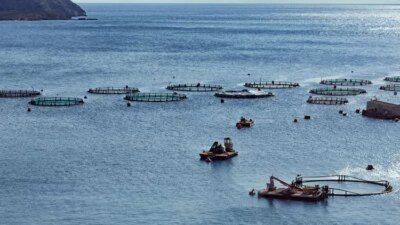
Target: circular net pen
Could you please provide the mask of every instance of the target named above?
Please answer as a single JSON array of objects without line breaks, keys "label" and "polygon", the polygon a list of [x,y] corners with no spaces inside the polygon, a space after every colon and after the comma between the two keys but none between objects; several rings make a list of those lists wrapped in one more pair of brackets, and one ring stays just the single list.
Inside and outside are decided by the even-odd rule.
[{"label": "circular net pen", "polygon": [[42,94],[38,91],[32,90],[0,90],[0,98],[11,98],[28,97],[32,97],[41,95]]},{"label": "circular net pen", "polygon": [[268,81],[266,82],[253,82],[245,83],[244,86],[247,87],[251,88],[270,89],[286,89],[298,87],[300,86],[299,83],[293,82],[275,81]]},{"label": "circular net pen", "polygon": [[357,183],[361,184],[374,185],[378,187],[384,187],[378,191],[369,191],[351,190],[347,190],[339,188],[329,188],[328,196],[336,196],[353,197],[370,196],[386,194],[392,192],[393,188],[387,180],[377,180],[379,181],[372,180],[368,180],[346,175],[333,175],[329,176],[319,176],[297,177],[294,182],[297,186],[301,186],[305,183],[336,182],[343,184],[344,183]]},{"label": "circular net pen", "polygon": [[168,90],[177,91],[196,92],[214,92],[222,89],[222,86],[218,85],[203,84],[197,83],[199,84],[177,84],[171,85],[173,84],[168,85],[166,89]]},{"label": "circular net pen", "polygon": [[67,97],[40,97],[38,98],[33,99],[29,102],[31,105],[40,106],[67,106],[80,105],[84,103],[83,99],[79,98]]},{"label": "circular net pen", "polygon": [[94,94],[128,94],[140,92],[138,88],[130,87],[117,88],[115,87],[99,87],[97,88],[90,88],[88,91],[89,93]]},{"label": "circular net pen", "polygon": [[310,90],[310,93],[313,94],[321,95],[336,96],[352,96],[356,95],[365,94],[366,92],[367,91],[363,89],[351,88],[316,88],[318,89],[314,89]]},{"label": "circular net pen", "polygon": [[187,99],[187,96],[182,94],[172,93],[134,93],[136,94],[127,95],[124,99],[129,101],[146,102],[168,102],[181,101]]},{"label": "circular net pen", "polygon": [[325,79],[327,80],[323,80],[319,83],[326,85],[330,85],[345,86],[363,86],[372,84],[372,81],[368,80],[358,79]]},{"label": "circular net pen", "polygon": [[393,82],[400,82],[400,76],[395,76],[393,77],[386,77],[385,76],[384,81]]},{"label": "circular net pen", "polygon": [[326,97],[311,97],[311,95],[307,101],[307,103],[313,104],[330,105],[341,105],[349,103],[348,99],[344,98]]},{"label": "circular net pen", "polygon": [[391,91],[400,91],[400,84],[395,84],[391,85],[388,85],[382,86],[379,88],[380,90]]}]

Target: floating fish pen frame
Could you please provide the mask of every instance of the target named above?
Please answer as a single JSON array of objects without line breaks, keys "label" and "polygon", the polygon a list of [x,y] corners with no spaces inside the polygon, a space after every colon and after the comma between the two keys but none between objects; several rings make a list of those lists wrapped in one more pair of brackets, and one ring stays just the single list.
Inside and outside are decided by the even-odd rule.
[{"label": "floating fish pen frame", "polygon": [[388,85],[382,86],[379,88],[380,90],[391,91],[400,91],[400,84],[391,84],[393,85]]},{"label": "floating fish pen frame", "polygon": [[299,83],[293,82],[274,81],[261,82],[261,81],[259,82],[255,82],[245,83],[244,86],[247,87],[251,88],[270,89],[286,89],[298,87],[300,86]]},{"label": "floating fish pen frame", "polygon": [[83,99],[79,98],[67,97],[40,97],[38,98],[33,99],[29,102],[31,105],[42,106],[67,106],[80,105],[84,103]]},{"label": "floating fish pen frame", "polygon": [[0,98],[11,98],[28,97],[32,97],[41,95],[42,94],[38,91],[32,90],[0,90]]},{"label": "floating fish pen frame", "polygon": [[197,92],[214,92],[222,89],[222,86],[218,85],[200,84],[179,84],[171,85],[173,84],[168,85],[166,89],[169,90],[178,91]]},{"label": "floating fish pen frame", "polygon": [[348,99],[344,98],[325,97],[311,97],[311,95],[307,101],[307,103],[314,104],[332,105],[341,105],[349,103]]},{"label": "floating fish pen frame", "polygon": [[182,94],[172,93],[133,93],[135,94],[127,95],[124,99],[129,101],[148,102],[168,102],[181,101],[188,98],[187,97],[187,96]]},{"label": "floating fish pen frame", "polygon": [[140,92],[138,88],[130,87],[117,88],[113,87],[100,87],[98,88],[90,88],[88,91],[89,93],[94,94],[128,94]]},{"label": "floating fish pen frame", "polygon": [[357,79],[327,79],[321,81],[320,84],[329,85],[346,86],[363,86],[372,84],[373,83],[369,80]]},{"label": "floating fish pen frame", "polygon": [[329,188],[328,196],[342,196],[349,197],[366,196],[370,196],[386,194],[392,192],[393,189],[389,182],[385,180],[376,181],[368,180],[363,179],[352,176],[344,175],[334,175],[330,176],[316,176],[302,177],[300,176],[295,178],[294,182],[297,186],[301,186],[305,183],[328,182],[336,182],[343,183],[348,182],[359,183],[363,183],[371,185],[381,186],[384,187],[384,190],[377,192],[372,192],[360,193],[352,191],[336,188]]},{"label": "floating fish pen frame", "polygon": [[314,89],[310,90],[310,93],[313,94],[321,95],[338,96],[344,96],[364,94],[366,93],[366,90],[362,89],[352,88],[316,88],[318,89]]},{"label": "floating fish pen frame", "polygon": [[393,77],[386,77],[385,76],[384,81],[393,82],[400,82],[400,76],[395,76]]},{"label": "floating fish pen frame", "polygon": [[245,90],[241,90],[243,91],[224,91],[215,93],[214,97],[215,96],[220,98],[247,99],[264,98],[271,97],[275,96],[270,92],[261,92],[259,91],[257,92]]}]

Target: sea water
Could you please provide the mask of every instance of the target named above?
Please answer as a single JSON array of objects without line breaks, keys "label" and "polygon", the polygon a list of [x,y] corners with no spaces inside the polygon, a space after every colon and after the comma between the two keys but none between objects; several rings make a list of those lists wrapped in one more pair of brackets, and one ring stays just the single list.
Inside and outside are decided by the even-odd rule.
[{"label": "sea water", "polygon": [[[43,96],[87,97],[84,105],[73,107],[32,107],[32,113],[27,113],[29,99],[0,99],[0,224],[334,224],[398,224],[400,212],[399,181],[400,177],[399,126],[396,122],[365,118],[353,111],[358,108],[365,108],[367,101],[375,97],[400,104],[400,97],[379,89],[384,77],[400,75],[400,6],[390,5],[239,5],[85,4],[88,15],[100,19],[96,21],[74,21],[0,22],[0,89],[43,89]],[[297,174],[308,175],[345,174],[373,180],[387,179],[393,184],[394,192],[383,196],[346,198],[334,197],[322,203],[309,203],[261,199],[247,195],[250,189],[263,189],[271,174],[290,182]],[[126,85],[137,87],[143,92],[166,92],[165,87],[170,83],[204,83],[221,85],[228,89],[242,90],[244,82],[261,81],[299,81],[301,88],[272,91],[276,97],[256,100],[226,100],[224,104],[211,93],[188,93],[188,100],[171,103],[134,103],[128,108],[120,95],[93,95],[86,92],[89,88],[107,86],[122,87]],[[306,103],[311,88],[322,87],[318,82],[323,78],[356,78],[373,80],[373,85],[365,87],[368,93],[360,96],[349,97],[350,104],[343,106],[310,105]],[[226,137],[231,137],[239,156],[229,161],[207,163],[200,161],[198,153]],[[234,125],[243,116],[255,120],[254,128],[237,130]],[[369,163],[375,166],[374,172],[364,170]],[[339,109],[348,112],[347,118],[339,115]],[[303,115],[311,115],[311,121],[302,120]],[[299,123],[293,123],[293,118],[299,118]]]}]

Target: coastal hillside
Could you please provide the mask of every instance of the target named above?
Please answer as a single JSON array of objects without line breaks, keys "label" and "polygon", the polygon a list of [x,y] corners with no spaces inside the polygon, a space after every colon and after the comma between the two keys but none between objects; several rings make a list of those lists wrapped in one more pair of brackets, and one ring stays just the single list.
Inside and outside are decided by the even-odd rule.
[{"label": "coastal hillside", "polygon": [[76,4],[69,0],[0,0],[0,20],[65,20],[70,19],[77,16],[85,16],[86,12],[80,7]]}]

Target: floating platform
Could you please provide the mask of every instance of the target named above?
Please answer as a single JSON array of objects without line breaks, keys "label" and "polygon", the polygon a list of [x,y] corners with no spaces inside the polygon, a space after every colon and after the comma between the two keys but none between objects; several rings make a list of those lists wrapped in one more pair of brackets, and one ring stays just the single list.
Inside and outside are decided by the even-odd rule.
[{"label": "floating platform", "polygon": [[218,85],[203,84],[197,83],[199,84],[174,84],[168,85],[166,89],[169,90],[177,91],[194,92],[214,92],[223,89],[222,86]]},{"label": "floating platform", "polygon": [[215,95],[216,97],[225,98],[231,98],[246,99],[263,98],[272,97],[274,96],[271,92],[267,92],[251,90],[243,89],[245,90],[237,91],[233,91],[235,90],[217,92]]},{"label": "floating platform", "polygon": [[384,81],[393,82],[400,82],[400,76],[394,76],[392,77],[386,77],[385,76]]},{"label": "floating platform", "polygon": [[328,85],[345,86],[360,86],[371,85],[372,83],[373,82],[369,80],[357,79],[328,79],[320,81],[320,84]]},{"label": "floating platform", "polygon": [[400,84],[392,84],[390,85],[380,86],[379,90],[380,88],[380,90],[389,91],[400,91]]},{"label": "floating platform", "polygon": [[182,94],[172,93],[133,93],[135,94],[127,95],[124,99],[129,101],[148,102],[168,102],[181,101],[187,99],[187,96]]},{"label": "floating platform", "polygon": [[139,90],[138,88],[130,87],[124,87],[120,88],[112,87],[99,87],[97,88],[90,88],[88,91],[89,93],[94,94],[130,94],[139,92]]},{"label": "floating platform", "polygon": [[287,89],[291,88],[300,87],[299,83],[293,82],[275,81],[268,81],[266,82],[253,82],[245,83],[244,86],[247,87],[251,88],[270,89]]},{"label": "floating platform", "polygon": [[[297,201],[316,202],[321,201],[328,198],[328,193],[329,187],[327,186],[319,187],[319,185],[311,186],[303,186],[302,184],[298,184],[293,182],[290,184],[271,175],[270,179],[270,183],[268,183],[266,188],[262,190],[258,191],[258,196],[266,198],[275,199],[292,200]],[[286,187],[279,188],[275,187],[274,181],[278,181],[280,183]]]},{"label": "floating platform", "polygon": [[29,97],[40,96],[41,94],[41,92],[33,90],[0,90],[0,98],[14,98],[25,97]]},{"label": "floating platform", "polygon": [[362,115],[365,116],[373,118],[382,119],[394,119],[392,120],[400,119],[400,105],[395,104],[387,102],[380,101],[376,99],[367,102],[367,106],[365,110],[362,110]]},{"label": "floating platform", "polygon": [[314,104],[331,105],[341,105],[349,103],[348,99],[344,98],[326,97],[314,97],[310,96],[307,101],[307,103]]},{"label": "floating platform", "polygon": [[310,90],[310,93],[320,95],[339,96],[351,96],[363,94],[367,93],[366,90],[362,89],[352,88],[316,88],[318,89],[314,89]]},{"label": "floating platform", "polygon": [[84,103],[83,99],[79,98],[67,97],[37,97],[39,98],[32,99],[29,103],[29,104],[39,106],[67,106],[80,105]]}]

